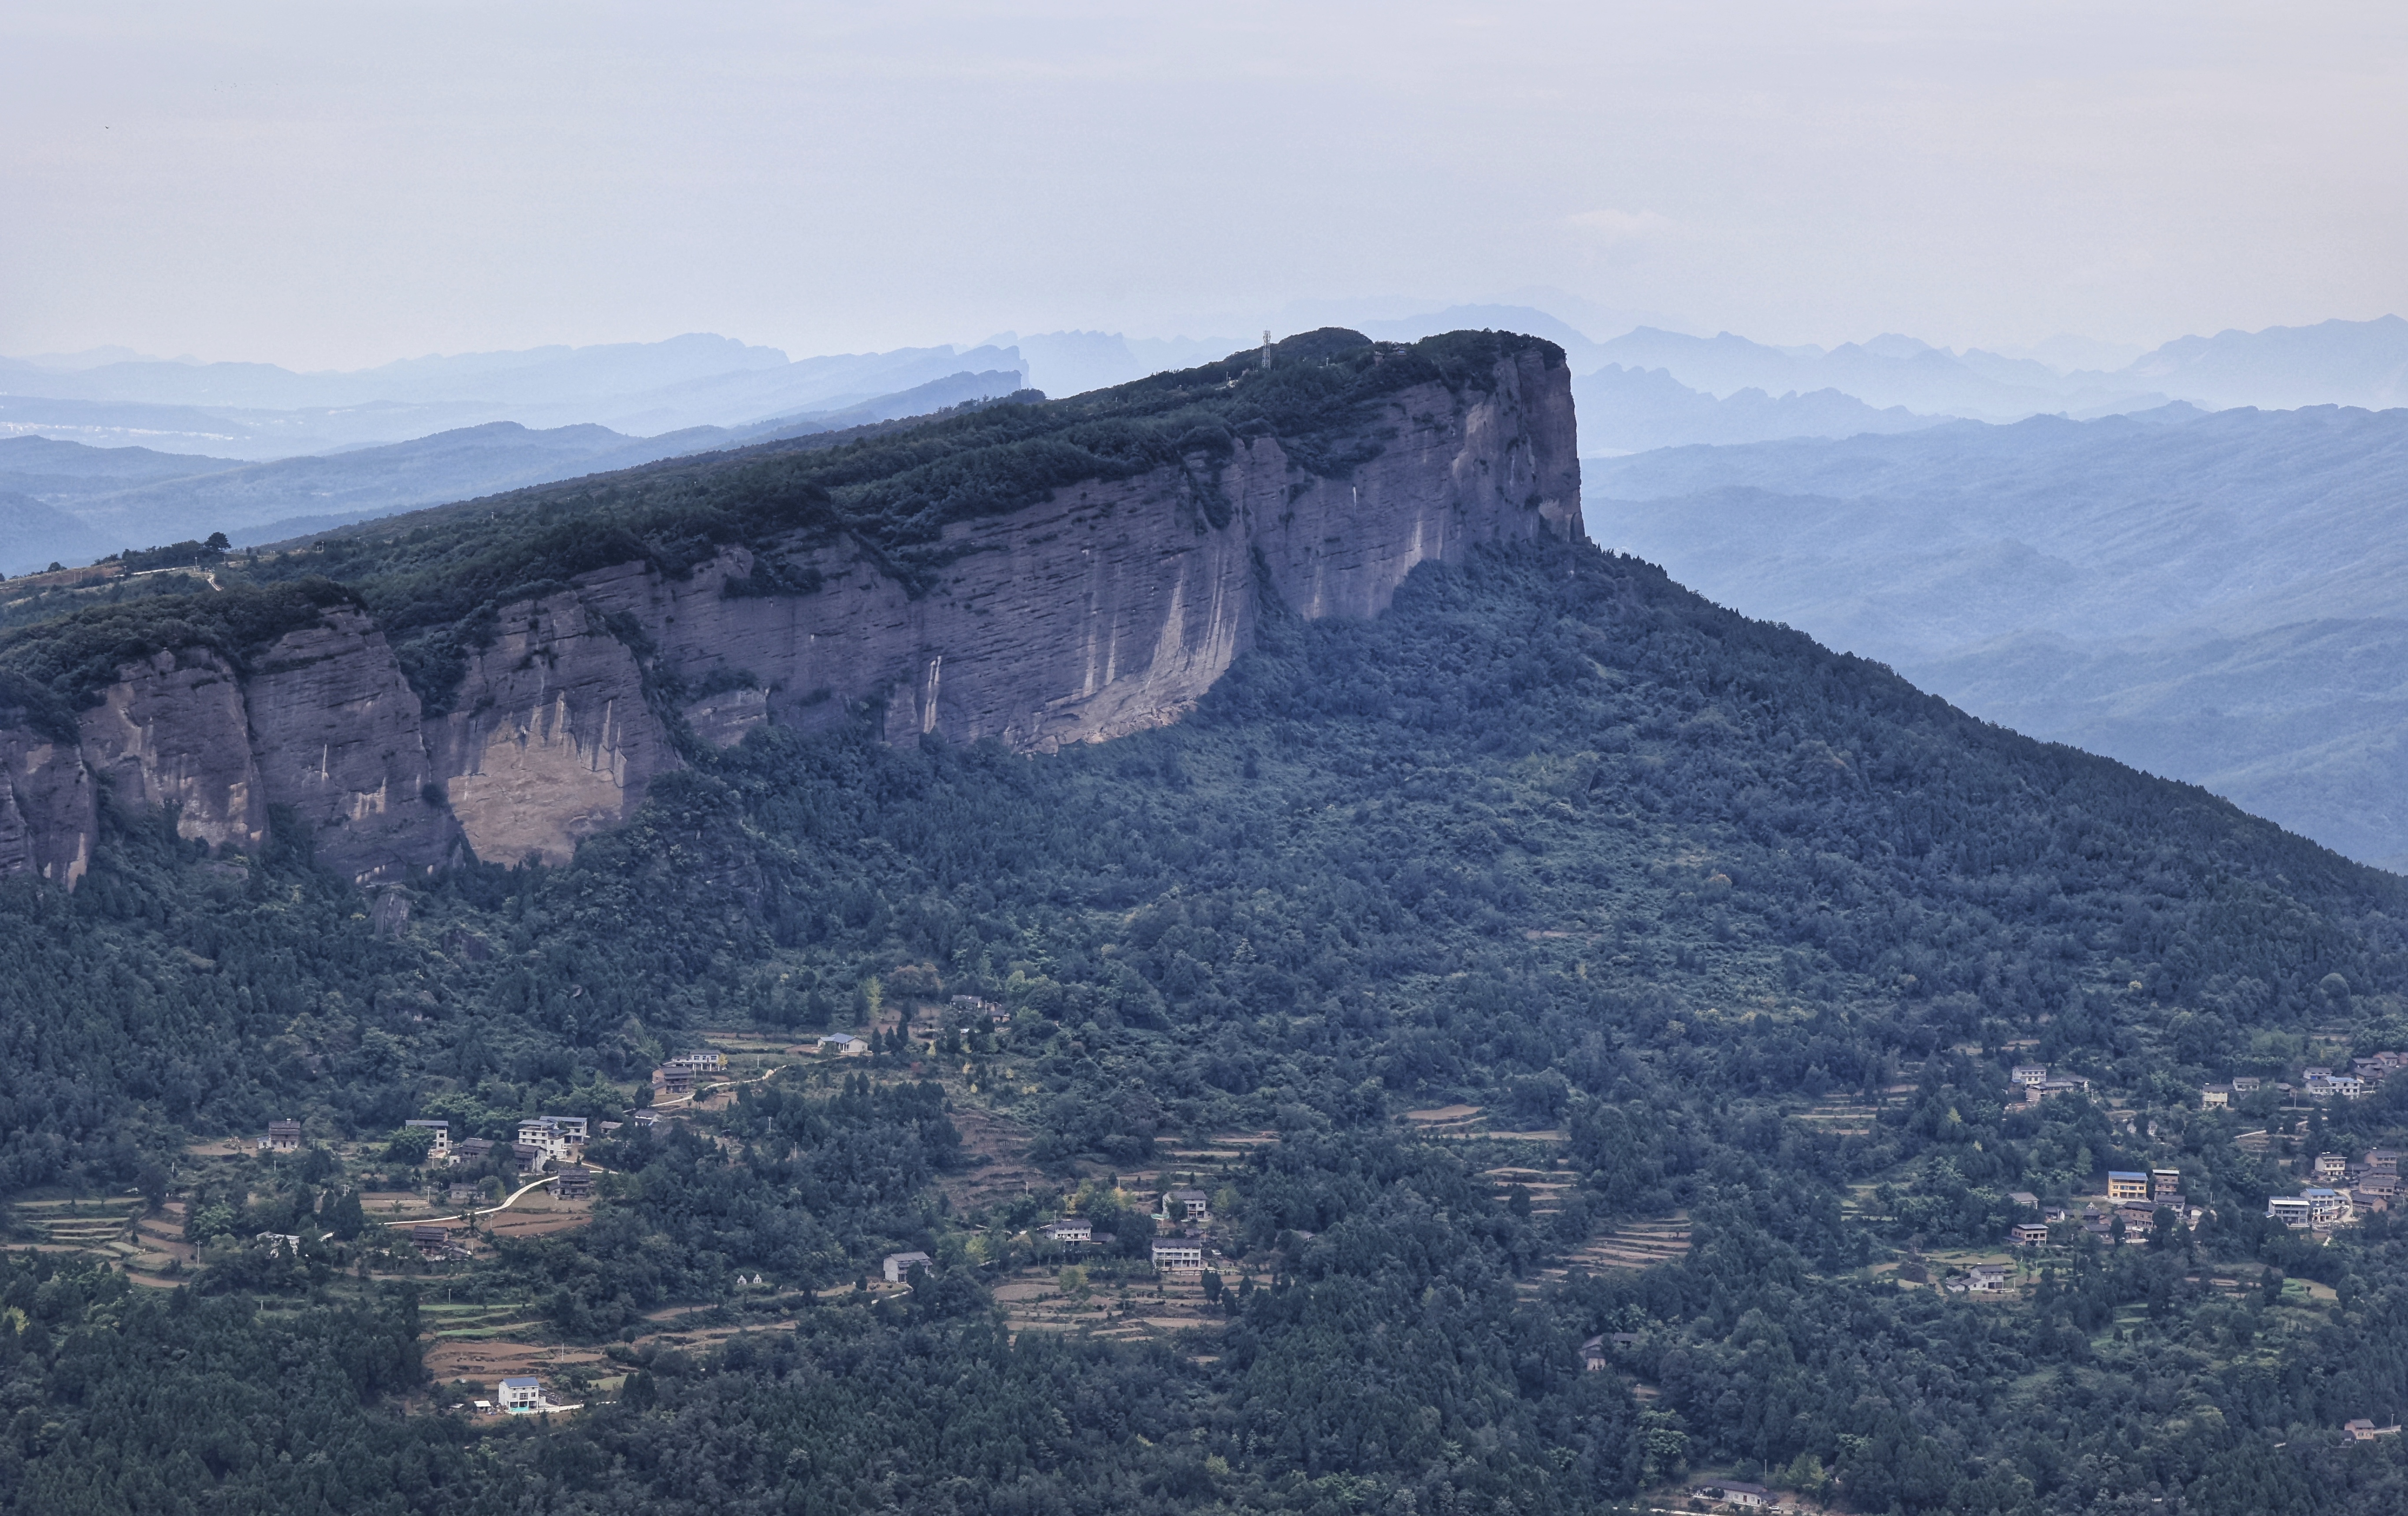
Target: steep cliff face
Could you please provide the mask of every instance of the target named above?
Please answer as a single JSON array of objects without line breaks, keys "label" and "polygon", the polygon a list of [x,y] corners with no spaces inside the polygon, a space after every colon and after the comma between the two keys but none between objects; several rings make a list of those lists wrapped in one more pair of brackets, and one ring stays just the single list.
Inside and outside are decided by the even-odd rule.
[{"label": "steep cliff face", "polygon": [[286,633],[259,656],[244,684],[244,705],[257,784],[268,806],[286,807],[311,829],[318,861],[364,883],[389,881],[442,863],[457,850],[458,830],[438,801],[418,700],[385,639],[366,614],[345,606],[325,611],[319,624]]},{"label": "steep cliff face", "polygon": [[97,704],[79,713],[76,743],[60,742],[25,728],[0,730],[0,877],[27,873],[71,886],[82,877],[96,841],[100,796],[129,809],[169,808],[179,836],[248,851],[262,845],[279,810],[309,830],[319,861],[364,884],[392,881],[439,864],[459,852],[459,828],[430,794],[431,769],[423,736],[419,704],[380,631],[356,608],[337,606],[311,625],[282,635],[238,671],[208,646],[162,651],[121,665]]},{"label": "steep cliff face", "polygon": [[1071,483],[1018,510],[953,522],[943,530],[940,571],[906,582],[864,541],[798,535],[762,545],[809,594],[754,594],[755,552],[731,546],[680,578],[634,561],[578,575],[566,589],[498,608],[443,716],[426,720],[377,627],[342,606],[250,661],[243,678],[204,648],[130,664],[83,719],[80,765],[37,749],[29,732],[0,737],[12,789],[0,797],[0,869],[68,879],[79,855],[77,785],[103,779],[122,803],[176,806],[184,835],[248,849],[263,840],[272,807],[290,807],[315,830],[321,857],[366,883],[406,877],[466,848],[489,862],[566,861],[580,837],[622,822],[689,742],[730,744],[764,722],[807,726],[881,708],[888,739],[996,740],[1027,752],[1118,736],[1178,719],[1251,644],[1270,597],[1304,617],[1377,615],[1416,565],[1458,561],[1477,544],[1580,534],[1576,439],[1568,373],[1555,350],[1532,346],[1507,354],[1475,383],[1424,383],[1381,394],[1352,439],[1353,466],[1313,471],[1278,436],[1248,435],[1131,477]]},{"label": "steep cliff face", "polygon": [[580,837],[621,821],[651,778],[681,763],[666,730],[646,702],[643,673],[628,646],[603,625],[605,611],[587,595],[566,593],[504,608],[494,642],[473,659],[455,710],[429,731],[430,744],[454,814],[476,855],[490,862],[566,861]]},{"label": "steep cliff face", "polygon": [[72,888],[87,871],[97,831],[96,787],[77,746],[23,729],[0,730],[0,878],[29,875]]},{"label": "steep cliff face", "polygon": [[100,705],[81,714],[79,745],[86,765],[121,803],[135,808],[174,808],[180,836],[249,850],[265,841],[266,804],[254,762],[241,683],[221,657],[206,647],[159,652],[122,666]]}]

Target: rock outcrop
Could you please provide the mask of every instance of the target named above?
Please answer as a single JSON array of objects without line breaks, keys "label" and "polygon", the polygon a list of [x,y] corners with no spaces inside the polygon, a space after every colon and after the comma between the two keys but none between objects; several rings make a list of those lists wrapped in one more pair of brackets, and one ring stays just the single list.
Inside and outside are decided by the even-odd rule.
[{"label": "rock outcrop", "polygon": [[681,765],[681,742],[732,743],[763,722],[807,726],[880,708],[888,739],[995,740],[1027,752],[1108,738],[1177,720],[1252,642],[1270,596],[1305,618],[1377,615],[1418,564],[1458,561],[1478,544],[1580,535],[1579,479],[1570,378],[1558,352],[1532,346],[1501,360],[1480,386],[1423,385],[1386,395],[1367,428],[1378,451],[1339,478],[1304,469],[1279,437],[1258,435],[1134,478],[1072,485],[1014,513],[957,522],[946,530],[947,566],[935,584],[906,585],[865,545],[845,539],[768,545],[815,594],[747,594],[754,556],[733,548],[679,579],[635,562],[580,576],[565,591],[503,608],[445,715],[426,720],[383,638],[358,610],[337,606],[253,660],[243,678],[204,649],[129,664],[83,721],[80,759],[25,732],[0,733],[0,869],[72,881],[89,852],[95,781],[124,804],[174,806],[182,834],[237,848],[256,847],[280,807],[312,829],[321,858],[366,883],[402,879],[467,849],[485,860],[566,862],[580,837],[624,821],[656,777]]}]

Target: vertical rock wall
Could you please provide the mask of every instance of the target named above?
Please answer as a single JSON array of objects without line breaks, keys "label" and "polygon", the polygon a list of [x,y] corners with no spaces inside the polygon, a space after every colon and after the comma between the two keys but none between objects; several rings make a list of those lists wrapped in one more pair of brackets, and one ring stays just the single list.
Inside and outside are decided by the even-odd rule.
[{"label": "vertical rock wall", "polygon": [[1108,738],[1177,720],[1251,644],[1269,595],[1304,617],[1377,615],[1418,564],[1460,561],[1478,544],[1579,535],[1579,480],[1569,374],[1537,349],[1500,362],[1484,388],[1417,387],[1385,398],[1366,429],[1378,452],[1339,479],[1308,472],[1275,437],[1259,436],[1128,479],[1071,485],[1016,513],[952,525],[939,582],[915,596],[856,543],[784,544],[784,557],[821,575],[822,590],[800,597],[729,593],[753,564],[738,549],[676,580],[633,563],[582,576],[570,590],[502,608],[494,639],[475,656],[448,715],[426,721],[380,634],[358,611],[340,606],[256,657],[243,680],[206,649],[129,664],[99,707],[84,712],[79,756],[0,731],[0,873],[33,872],[71,883],[89,855],[94,779],[124,805],[174,805],[183,835],[248,850],[264,841],[271,807],[288,807],[313,830],[321,858],[364,883],[404,878],[468,849],[489,862],[567,861],[580,838],[624,821],[654,778],[680,765],[679,738],[730,744],[765,721],[807,727],[881,705],[888,739],[996,740],[1027,752]]}]

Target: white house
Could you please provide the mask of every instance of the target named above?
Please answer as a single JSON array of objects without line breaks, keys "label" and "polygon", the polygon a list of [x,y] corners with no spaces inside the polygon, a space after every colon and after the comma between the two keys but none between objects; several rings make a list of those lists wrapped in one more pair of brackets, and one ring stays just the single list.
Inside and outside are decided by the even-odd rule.
[{"label": "white house", "polygon": [[447,1163],[451,1160],[451,1145],[448,1120],[414,1120],[405,1122],[405,1130],[423,1130],[430,1133],[431,1140],[428,1156],[431,1162]]},{"label": "white house", "polygon": [[1085,1217],[1063,1217],[1046,1227],[1046,1236],[1054,1242],[1092,1243],[1093,1239],[1093,1223]]},{"label": "white house", "polygon": [[1174,1271],[1200,1271],[1205,1266],[1204,1250],[1200,1242],[1182,1239],[1156,1240],[1152,1247],[1152,1262],[1158,1270]]},{"label": "white house", "polygon": [[934,1262],[924,1251],[910,1251],[887,1255],[883,1260],[883,1279],[891,1283],[902,1283],[914,1266],[926,1267]]}]

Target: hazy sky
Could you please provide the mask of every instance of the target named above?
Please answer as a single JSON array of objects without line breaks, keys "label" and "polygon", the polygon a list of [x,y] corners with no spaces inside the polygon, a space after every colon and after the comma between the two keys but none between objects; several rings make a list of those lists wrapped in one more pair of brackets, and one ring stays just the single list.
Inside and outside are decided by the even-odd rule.
[{"label": "hazy sky", "polygon": [[1777,341],[1835,342],[1898,329],[1950,345],[2028,343],[2062,331],[2149,344],[2181,333],[2408,311],[2408,7],[2396,4],[1662,4],[1096,5],[359,3],[163,5],[0,4],[0,353],[125,344],[149,351],[343,367],[432,351],[652,338],[707,329],[805,353],[979,338],[1000,329],[1254,330],[1305,299],[1482,300],[1537,286]]}]

